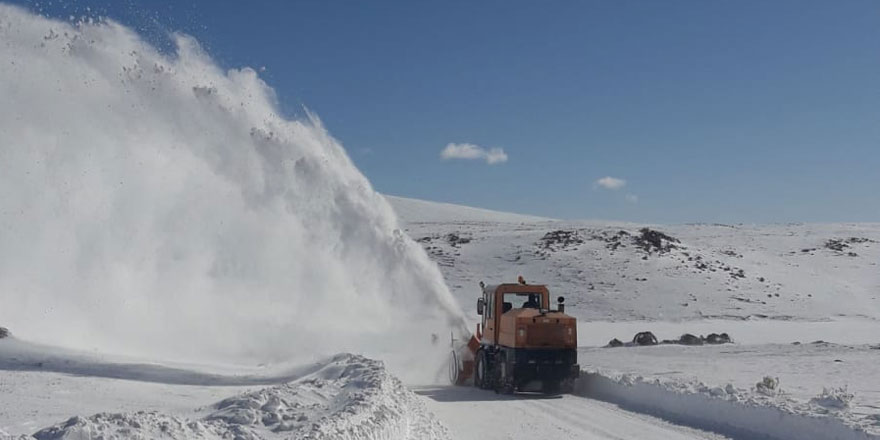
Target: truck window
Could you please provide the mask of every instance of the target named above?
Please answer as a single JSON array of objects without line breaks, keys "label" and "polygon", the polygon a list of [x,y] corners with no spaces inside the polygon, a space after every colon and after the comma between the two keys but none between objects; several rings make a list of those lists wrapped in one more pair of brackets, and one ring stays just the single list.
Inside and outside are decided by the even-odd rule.
[{"label": "truck window", "polygon": [[506,311],[514,309],[529,308],[541,308],[541,293],[505,293],[503,296],[503,302],[504,302],[502,310]]}]

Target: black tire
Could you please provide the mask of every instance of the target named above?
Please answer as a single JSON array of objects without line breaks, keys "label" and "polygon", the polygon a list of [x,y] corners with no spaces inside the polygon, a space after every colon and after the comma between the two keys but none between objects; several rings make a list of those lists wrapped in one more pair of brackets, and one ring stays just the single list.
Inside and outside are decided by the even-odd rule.
[{"label": "black tire", "polygon": [[461,373],[457,354],[455,350],[452,350],[450,355],[449,372],[449,377],[451,385],[459,385],[460,377]]},{"label": "black tire", "polygon": [[479,350],[475,358],[474,373],[474,386],[481,389],[488,389],[491,382],[489,379],[490,374],[484,350]]},{"label": "black tire", "polygon": [[560,381],[556,380],[546,380],[542,382],[542,391],[544,394],[553,395],[561,394],[561,385]]},{"label": "black tire", "polygon": [[560,387],[560,392],[564,394],[572,394],[574,390],[574,380],[572,379],[565,379],[561,382]]},{"label": "black tire", "polygon": [[516,388],[514,378],[508,370],[508,365],[506,361],[506,355],[502,353],[501,358],[497,366],[498,370],[497,379],[496,392],[503,394],[514,394]]}]

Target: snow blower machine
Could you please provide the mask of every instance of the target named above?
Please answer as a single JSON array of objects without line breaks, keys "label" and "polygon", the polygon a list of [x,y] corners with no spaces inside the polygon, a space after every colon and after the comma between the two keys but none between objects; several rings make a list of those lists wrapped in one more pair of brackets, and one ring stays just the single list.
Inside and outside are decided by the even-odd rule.
[{"label": "snow blower machine", "polygon": [[577,331],[575,318],[564,313],[564,298],[559,296],[556,310],[550,310],[550,293],[546,286],[528,284],[519,276],[519,283],[487,285],[481,282],[482,295],[477,302],[477,312],[483,319],[477,324],[476,333],[466,342],[453,340],[449,370],[451,383],[462,386],[471,382],[476,387],[508,394],[518,391],[538,391],[550,394],[570,392],[580,370],[577,360]]}]

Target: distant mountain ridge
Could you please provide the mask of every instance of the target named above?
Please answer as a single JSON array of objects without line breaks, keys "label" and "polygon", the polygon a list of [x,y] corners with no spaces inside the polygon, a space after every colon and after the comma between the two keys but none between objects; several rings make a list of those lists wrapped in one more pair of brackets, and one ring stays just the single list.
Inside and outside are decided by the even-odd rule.
[{"label": "distant mountain ridge", "polygon": [[543,217],[497,211],[454,204],[427,201],[388,195],[384,195],[394,209],[400,219],[406,223],[415,223],[484,222],[517,223],[526,222],[539,222],[554,221],[555,219]]}]

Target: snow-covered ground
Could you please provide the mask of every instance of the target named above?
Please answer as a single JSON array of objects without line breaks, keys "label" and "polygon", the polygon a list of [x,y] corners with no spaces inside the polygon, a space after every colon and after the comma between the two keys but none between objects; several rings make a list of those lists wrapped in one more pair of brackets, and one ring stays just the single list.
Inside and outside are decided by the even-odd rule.
[{"label": "snow-covered ground", "polygon": [[342,354],[308,365],[266,367],[171,365],[133,363],[131,359],[122,359],[35,345],[12,338],[0,339],[0,416],[0,436],[31,435],[39,439],[68,438],[209,438],[270,439],[274,438],[315,439],[448,439],[447,431],[425,407],[422,400],[386,371],[382,363],[356,355]]},{"label": "snow-covered ground", "polygon": [[[624,408],[740,438],[796,439],[814,431],[814,438],[876,438],[880,433],[880,317],[880,224],[693,225],[655,225],[518,218],[505,213],[471,219],[463,215],[456,222],[455,205],[438,205],[412,220],[406,218],[407,209],[400,209],[408,232],[438,264],[460,305],[474,318],[478,282],[514,281],[519,274],[531,281],[548,284],[553,293],[566,296],[567,312],[579,318],[580,363],[586,374],[577,387],[581,395],[612,402]],[[659,339],[677,340],[683,334],[729,333],[735,344],[695,346],[667,345],[652,347],[599,348],[615,338],[628,342],[639,331],[653,331]],[[756,385],[766,378],[779,385],[774,391]],[[392,206],[405,205],[412,202],[391,198]]]},{"label": "snow-covered ground", "polygon": [[[698,346],[665,345],[646,347],[604,348],[581,348],[579,361],[594,373],[583,381],[586,388],[595,384],[594,397],[607,397],[618,403],[632,404],[619,389],[635,385],[659,395],[694,395],[700,398],[690,403],[697,406],[699,401],[716,399],[731,403],[735,406],[779,408],[783,413],[821,419],[838,418],[844,423],[834,429],[841,434],[843,425],[856,427],[880,436],[880,361],[880,345],[841,345],[821,342],[790,344],[733,344]],[[676,412],[673,405],[663,405],[663,397],[658,405],[647,412]],[[650,400],[634,391],[630,397],[647,407],[651,405]],[[735,421],[732,417],[722,422],[744,424],[739,429],[746,430],[754,419]],[[791,430],[804,424],[800,421],[778,428]],[[766,376],[772,379],[773,389],[763,387]],[[698,411],[688,407],[689,416],[696,418]],[[718,420],[703,420],[699,424]],[[685,414],[669,414],[675,417]]]},{"label": "snow-covered ground", "polygon": [[[471,312],[476,282],[514,279],[519,273],[567,297],[568,312],[579,318],[580,362],[585,372],[573,395],[556,398],[533,396],[504,397],[470,388],[414,385],[408,390],[374,361],[348,354],[311,364],[221,365],[150,363],[131,358],[48,348],[12,338],[0,339],[0,435],[66,436],[103,434],[209,438],[235,434],[253,438],[287,437],[366,438],[673,438],[796,439],[814,432],[814,438],[878,438],[880,434],[880,372],[877,368],[876,260],[880,227],[874,225],[646,226],[669,235],[653,244],[640,241],[642,225],[563,222],[465,208],[459,215],[456,206],[391,198],[392,205],[406,204],[419,221],[402,219],[408,234],[437,262],[461,307]],[[601,348],[612,338],[627,339],[640,330],[654,331],[660,339],[675,339],[683,333],[729,332],[735,343],[722,345]],[[854,301],[835,303],[835,296]]]},{"label": "snow-covered ground", "polygon": [[614,404],[573,395],[558,396],[528,395],[506,396],[472,388],[444,386],[442,387],[418,387],[415,392],[424,397],[429,409],[448,426],[452,438],[460,440],[545,439],[575,439],[596,440],[619,439],[662,439],[666,440],[725,439],[729,437],[668,422],[654,416],[623,410]]},{"label": "snow-covered ground", "polygon": [[[474,292],[479,281],[516,280],[517,276],[551,285],[552,290],[566,296],[572,314],[587,321],[671,321],[717,319],[733,320],[824,321],[846,318],[878,319],[880,310],[880,224],[707,225],[673,225],[599,224],[591,222],[517,221],[501,214],[498,221],[445,221],[453,214],[443,214],[437,223],[420,216],[418,221],[406,222],[407,232],[422,245],[440,266],[450,288],[468,312],[475,310]],[[643,228],[664,233],[654,244],[641,232]]]}]

